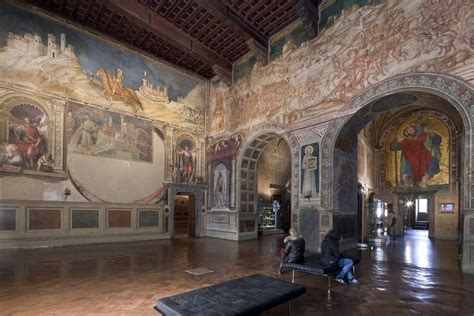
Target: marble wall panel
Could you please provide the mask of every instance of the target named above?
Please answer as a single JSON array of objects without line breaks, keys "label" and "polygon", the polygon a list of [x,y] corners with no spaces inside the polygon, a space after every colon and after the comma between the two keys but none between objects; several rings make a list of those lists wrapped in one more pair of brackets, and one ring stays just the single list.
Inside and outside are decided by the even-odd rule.
[{"label": "marble wall panel", "polygon": [[15,230],[16,228],[16,209],[12,208],[0,208],[0,230]]},{"label": "marble wall panel", "polygon": [[108,210],[108,227],[111,228],[126,228],[131,227],[131,210]]},{"label": "marble wall panel", "polygon": [[255,220],[240,220],[239,223],[239,232],[241,233],[250,232],[254,232],[255,230]]},{"label": "marble wall panel", "polygon": [[71,210],[71,225],[72,229],[91,228],[98,228],[99,226],[99,210],[94,210],[79,209],[75,210]]},{"label": "marble wall panel", "polygon": [[159,223],[159,214],[157,210],[140,210],[139,208],[138,213],[138,221],[139,227],[157,227]]},{"label": "marble wall panel", "polygon": [[311,251],[317,251],[318,246],[319,222],[319,214],[316,210],[308,209],[302,209],[300,212],[300,220],[299,233],[302,235],[306,242],[306,248]]},{"label": "marble wall panel", "polygon": [[57,229],[61,229],[61,210],[57,209],[56,210],[52,209],[29,209],[29,224],[28,226],[30,230],[38,230]]}]

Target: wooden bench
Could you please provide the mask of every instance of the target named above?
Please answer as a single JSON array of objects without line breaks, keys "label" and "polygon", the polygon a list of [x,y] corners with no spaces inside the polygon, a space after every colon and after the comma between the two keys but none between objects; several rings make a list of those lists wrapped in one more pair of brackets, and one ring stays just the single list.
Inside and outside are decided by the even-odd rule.
[{"label": "wooden bench", "polygon": [[[282,268],[287,268],[292,270],[292,282],[295,283],[295,271],[307,273],[327,278],[328,286],[328,294],[330,294],[331,286],[331,275],[339,272],[342,268],[336,267],[324,268],[319,255],[306,257],[305,258],[303,263],[283,263]],[[356,258],[350,258],[354,261],[353,272],[355,276],[355,265],[361,261]]]},{"label": "wooden bench", "polygon": [[[283,303],[288,302],[306,292],[306,288],[302,286],[282,280],[268,277],[259,274],[255,274],[250,276],[225,282],[211,286],[172,296],[160,299],[156,303],[155,308],[164,315],[255,315]],[[288,307],[288,315],[290,312],[291,306],[289,302]]]}]

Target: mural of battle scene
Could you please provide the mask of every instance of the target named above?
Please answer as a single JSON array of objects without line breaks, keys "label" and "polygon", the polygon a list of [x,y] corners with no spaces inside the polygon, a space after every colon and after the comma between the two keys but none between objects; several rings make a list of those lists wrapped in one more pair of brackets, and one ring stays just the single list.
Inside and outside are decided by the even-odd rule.
[{"label": "mural of battle scene", "polygon": [[124,160],[131,160],[145,162],[153,162],[152,133],[152,124],[147,121],[128,116],[121,115],[116,113],[79,104],[69,102],[66,123],[67,139],[70,147],[74,148],[73,152],[75,153],[112,158],[118,158]]},{"label": "mural of battle scene", "polygon": [[173,180],[180,183],[192,183],[196,181],[195,169],[196,161],[196,146],[194,141],[190,139],[183,139],[178,142],[176,150],[176,163],[173,167]]},{"label": "mural of battle scene", "polygon": [[[341,12],[341,17],[333,21],[331,25],[321,31],[320,35],[297,48],[287,44],[281,55],[271,61],[264,67],[257,62],[245,77],[235,82],[231,88],[219,87],[219,98],[215,98],[214,107],[229,109],[228,125],[231,132],[249,129],[256,124],[271,121],[277,121],[293,123],[328,114],[340,109],[362,90],[376,83],[399,74],[414,72],[443,72],[458,76],[469,82],[474,83],[474,47],[472,22],[472,12],[474,5],[472,1],[457,1],[387,0],[362,7],[354,6]],[[222,123],[218,119],[212,129],[218,131]]]},{"label": "mural of battle scene", "polygon": [[203,130],[204,122],[204,108],[206,96],[206,82],[144,57],[136,55],[104,41],[20,9],[0,0],[0,73],[9,75],[0,76],[0,84],[23,87],[63,99],[85,103],[155,119],[159,121],[179,125],[183,128]]},{"label": "mural of battle scene", "polygon": [[309,145],[303,146],[301,152],[301,195],[305,198],[309,199],[313,198],[317,198],[319,193],[319,143],[314,143]]},{"label": "mural of battle scene", "polygon": [[430,116],[416,116],[408,118],[388,135],[385,146],[386,162],[386,181],[393,187],[410,187],[417,186],[425,188],[431,185],[443,185],[449,183],[449,132],[448,128],[443,121],[438,118]]},{"label": "mural of battle scene", "polygon": [[4,168],[14,171],[16,169],[23,169],[35,171],[50,172],[54,171],[54,161],[51,154],[48,151],[48,118],[44,111],[35,105],[27,104],[18,104],[11,109],[7,115],[6,120],[2,120],[7,126],[6,134],[0,134],[0,141],[3,153],[2,157],[0,161]]}]

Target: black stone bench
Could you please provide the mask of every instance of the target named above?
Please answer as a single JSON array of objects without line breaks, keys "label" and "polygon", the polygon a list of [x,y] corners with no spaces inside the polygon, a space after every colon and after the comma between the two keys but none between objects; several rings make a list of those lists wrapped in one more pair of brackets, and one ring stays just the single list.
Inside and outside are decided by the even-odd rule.
[{"label": "black stone bench", "polygon": [[[305,293],[307,288],[296,284],[257,274],[250,276],[225,282],[211,286],[164,298],[158,300],[155,307],[159,312],[166,315],[255,315],[276,306],[289,301]],[[290,302],[288,312],[290,312]]]},{"label": "black stone bench", "polygon": [[[292,270],[292,282],[295,283],[295,271],[307,273],[327,278],[328,284],[328,293],[330,293],[331,287],[331,282],[330,278],[332,274],[339,272],[342,268],[336,267],[324,268],[319,255],[305,257],[303,263],[283,263],[282,268],[287,268]],[[354,263],[353,272],[355,276],[355,265],[361,261],[357,258],[351,258]]]}]

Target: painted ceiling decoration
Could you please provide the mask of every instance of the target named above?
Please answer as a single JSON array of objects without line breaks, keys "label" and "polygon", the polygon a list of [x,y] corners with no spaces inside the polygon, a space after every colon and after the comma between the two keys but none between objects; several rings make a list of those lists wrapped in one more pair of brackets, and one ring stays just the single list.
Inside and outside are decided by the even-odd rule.
[{"label": "painted ceiling decoration", "polygon": [[232,83],[232,64],[251,51],[263,65],[268,62],[269,38],[300,18],[309,36],[316,36],[318,32],[319,12],[320,0],[290,0],[268,1],[234,0],[84,0],[28,0],[13,2],[19,5],[30,4],[35,8],[97,33],[108,36],[131,48],[159,58],[207,79],[217,76],[227,84]]}]

